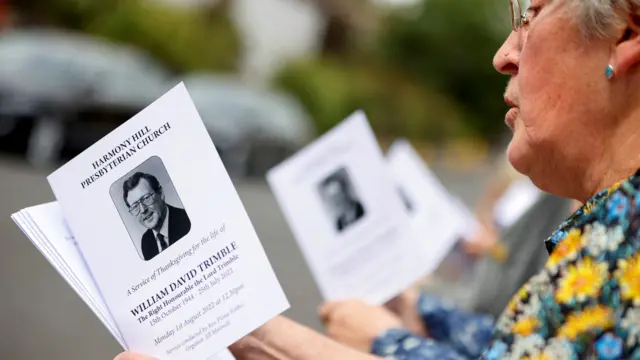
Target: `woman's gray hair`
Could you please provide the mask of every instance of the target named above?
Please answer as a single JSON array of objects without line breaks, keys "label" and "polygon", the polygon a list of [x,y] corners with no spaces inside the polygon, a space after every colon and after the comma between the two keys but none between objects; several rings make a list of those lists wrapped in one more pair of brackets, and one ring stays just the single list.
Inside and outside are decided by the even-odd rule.
[{"label": "woman's gray hair", "polygon": [[586,38],[613,36],[616,26],[627,20],[626,16],[628,16],[631,9],[640,9],[640,0],[572,0],[577,17],[583,33]]}]

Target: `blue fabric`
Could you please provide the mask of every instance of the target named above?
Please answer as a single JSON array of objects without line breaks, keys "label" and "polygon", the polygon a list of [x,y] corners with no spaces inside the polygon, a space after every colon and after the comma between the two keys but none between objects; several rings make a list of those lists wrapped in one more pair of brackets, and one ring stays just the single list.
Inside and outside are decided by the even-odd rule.
[{"label": "blue fabric", "polygon": [[457,353],[454,349],[430,339],[426,339],[415,335],[408,331],[403,329],[393,329],[386,332],[375,340],[372,347],[372,353],[379,356],[392,359],[404,360],[425,359],[452,360],[468,360],[465,357]]},{"label": "blue fabric", "polygon": [[379,356],[396,359],[414,360],[423,359],[477,359],[488,345],[494,326],[494,320],[489,316],[468,313],[456,308],[453,304],[441,300],[423,292],[420,297],[418,303],[419,312],[429,333],[429,339],[422,338],[402,329],[394,329],[389,331],[377,338],[373,345],[372,352]]}]

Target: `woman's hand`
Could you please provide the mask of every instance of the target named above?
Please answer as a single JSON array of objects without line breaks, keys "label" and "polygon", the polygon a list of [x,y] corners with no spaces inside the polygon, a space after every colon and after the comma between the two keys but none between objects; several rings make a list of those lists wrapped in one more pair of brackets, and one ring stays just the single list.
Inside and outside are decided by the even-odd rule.
[{"label": "woman's hand", "polygon": [[496,231],[493,227],[484,225],[479,225],[478,229],[472,238],[462,243],[463,248],[466,253],[473,256],[483,256],[490,253],[497,241],[497,236]]},{"label": "woman's hand", "polygon": [[365,352],[370,352],[373,342],[377,336],[390,329],[404,327],[402,321],[394,314],[385,307],[369,305],[362,301],[354,300],[327,303],[320,308],[320,318],[325,323],[327,335],[335,340],[358,350]]},{"label": "woman's hand", "polygon": [[480,227],[474,236],[470,240],[462,242],[463,250],[469,255],[478,258],[478,257],[491,256],[496,262],[505,262],[509,256],[509,250],[507,246],[499,240],[498,230],[491,226],[480,225]]}]

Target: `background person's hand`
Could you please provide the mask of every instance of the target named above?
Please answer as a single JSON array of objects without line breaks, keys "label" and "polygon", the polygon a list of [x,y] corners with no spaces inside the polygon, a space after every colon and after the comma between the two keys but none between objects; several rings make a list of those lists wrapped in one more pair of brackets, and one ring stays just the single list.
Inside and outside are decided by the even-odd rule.
[{"label": "background person's hand", "polygon": [[358,300],[349,300],[326,303],[319,310],[320,317],[325,325],[327,335],[333,339],[360,351],[366,352],[370,352],[372,344],[376,337],[390,329],[404,327],[402,321],[394,314],[389,310],[381,306],[374,306]]},{"label": "background person's hand", "polygon": [[385,304],[385,307],[395,314],[402,322],[405,328],[418,335],[427,336],[428,331],[425,327],[419,312],[418,309],[418,302],[420,295],[421,287],[425,280],[422,280]]},{"label": "background person's hand", "polygon": [[472,256],[481,257],[491,253],[491,252],[498,242],[497,238],[498,236],[496,230],[492,227],[484,225],[480,225],[477,230],[473,237],[467,240],[462,242],[462,247],[466,253]]},{"label": "background person's hand", "polygon": [[113,359],[115,360],[158,360],[158,359],[148,356],[128,351],[129,352],[124,352],[118,355]]}]

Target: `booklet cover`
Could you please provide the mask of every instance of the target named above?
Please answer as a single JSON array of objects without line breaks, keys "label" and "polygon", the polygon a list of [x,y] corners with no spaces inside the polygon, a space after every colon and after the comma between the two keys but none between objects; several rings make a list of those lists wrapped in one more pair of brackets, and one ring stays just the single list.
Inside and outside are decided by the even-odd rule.
[{"label": "booklet cover", "polygon": [[472,224],[474,219],[467,213],[462,211],[453,196],[444,186],[424,162],[416,150],[407,140],[401,139],[394,142],[389,148],[386,158],[391,172],[398,187],[398,192],[404,203],[410,218],[411,227],[415,237],[420,238],[424,247],[425,260],[428,264],[431,272],[438,267],[460,238],[464,237]]},{"label": "booklet cover", "polygon": [[140,113],[49,176],[48,180],[107,308],[128,349],[164,359],[208,359],[289,307],[288,303],[244,208],[184,85],[180,84]]},{"label": "booklet cover", "polygon": [[377,304],[384,303],[404,290],[427,273],[428,264],[424,262],[423,244],[414,238],[409,223],[409,219],[376,139],[363,112],[357,112],[313,143],[267,173],[267,179],[278,201],[316,281],[325,299],[330,300],[358,298]]}]

